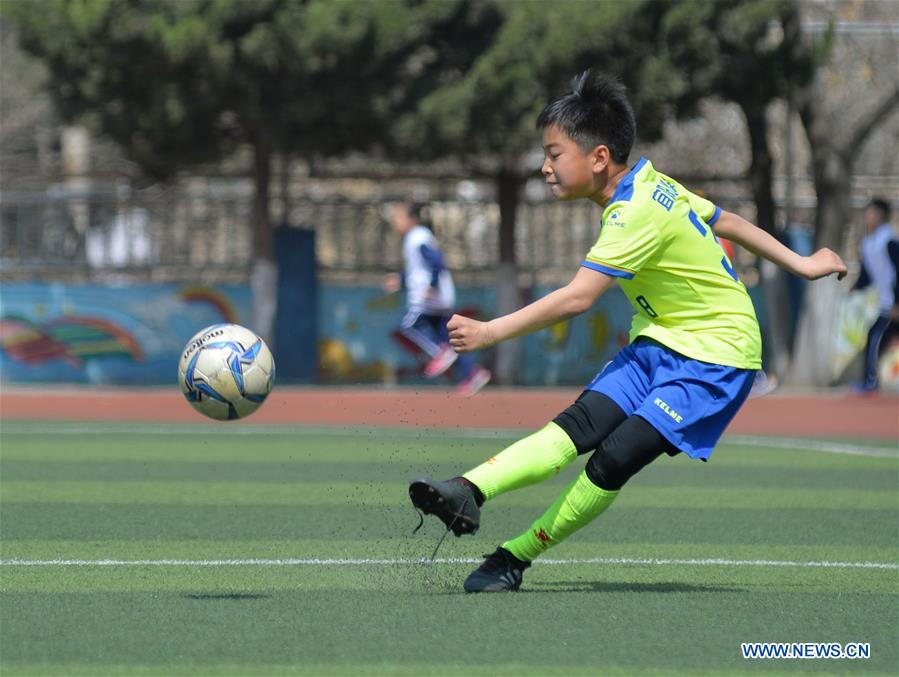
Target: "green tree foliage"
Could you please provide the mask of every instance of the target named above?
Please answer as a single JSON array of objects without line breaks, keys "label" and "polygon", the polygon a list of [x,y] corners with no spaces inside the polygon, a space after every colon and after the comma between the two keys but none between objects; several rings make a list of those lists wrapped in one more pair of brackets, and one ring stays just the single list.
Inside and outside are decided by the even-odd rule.
[{"label": "green tree foliage", "polygon": [[6,2],[3,13],[18,27],[24,48],[44,61],[50,74],[48,87],[65,119],[86,123],[95,131],[113,138],[150,175],[162,179],[190,165],[220,159],[241,143],[254,146],[257,193],[257,255],[270,257],[271,245],[267,217],[267,191],[272,151],[310,156],[369,150],[383,143],[396,105],[404,105],[414,91],[405,86],[410,74],[426,71],[435,59],[432,36],[444,34],[461,38],[469,5],[459,0],[420,2],[331,2],[327,0],[148,0],[138,3],[121,0],[47,0],[37,12],[33,2]]},{"label": "green tree foliage", "polygon": [[[231,107],[235,101],[248,104],[239,93],[248,73],[240,71],[241,64],[250,72],[246,50],[252,43],[251,28],[273,4],[268,1],[227,6],[186,0],[179,2],[148,2],[141,5],[103,0],[48,0],[37,13],[32,2],[8,2],[3,9],[19,30],[24,48],[45,61],[53,77],[49,90],[66,119],[89,123],[94,129],[115,139],[150,175],[163,178],[187,164],[217,158],[228,146],[236,120]],[[245,133],[252,133],[253,118],[246,119],[249,105],[242,105],[240,123]]]},{"label": "green tree foliage", "polygon": [[[467,160],[473,172],[483,176],[492,176],[518,162],[522,153],[535,148],[534,119],[550,97],[561,92],[575,72],[586,65],[602,63],[604,69],[623,76],[637,94],[649,89],[635,86],[640,78],[633,69],[624,68],[629,54],[634,54],[634,47],[620,53],[613,42],[628,39],[619,35],[630,28],[629,19],[647,5],[646,0],[624,3],[587,3],[570,0],[551,3],[496,1],[493,6],[503,20],[494,39],[465,69],[448,69],[433,75],[441,79],[439,86],[419,88],[431,91],[421,98],[417,107],[400,116],[396,128],[405,143],[399,148],[421,155],[440,156],[451,152]],[[641,106],[636,102],[640,111],[651,111],[651,106]]]},{"label": "green tree foliage", "polygon": [[638,119],[638,133],[644,142],[659,139],[666,119],[696,115],[700,101],[713,96],[737,102],[751,113],[764,141],[764,116],[756,121],[757,113],[813,74],[815,62],[811,53],[771,28],[792,9],[789,0],[634,0],[622,3],[567,0],[552,3],[497,1],[495,5],[503,19],[495,40],[465,68],[434,73],[443,83],[419,90],[431,89],[414,108],[401,115],[396,124],[401,149],[420,156],[462,155],[476,174],[494,176],[513,167],[523,176],[537,168],[521,166],[521,154],[536,147],[535,118],[547,101],[565,90],[572,75],[592,66],[617,76],[628,86]]}]

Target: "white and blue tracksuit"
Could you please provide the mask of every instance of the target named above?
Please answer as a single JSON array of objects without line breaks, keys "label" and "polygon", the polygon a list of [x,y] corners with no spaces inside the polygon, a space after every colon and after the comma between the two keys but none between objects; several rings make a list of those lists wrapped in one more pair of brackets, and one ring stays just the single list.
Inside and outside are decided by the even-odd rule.
[{"label": "white and blue tracksuit", "polygon": [[877,384],[877,365],[880,346],[885,335],[892,324],[891,313],[892,307],[899,304],[899,247],[899,243],[893,230],[889,223],[883,223],[871,233],[861,239],[860,248],[861,274],[852,289],[862,289],[872,284],[878,293],[880,308],[880,315],[869,331],[865,351],[864,381],[862,385],[866,389],[874,389]]},{"label": "white and blue tracksuit", "polygon": [[[422,225],[416,225],[406,233],[403,239],[404,270],[402,278],[407,297],[407,311],[401,323],[400,330],[403,335],[414,343],[433,358],[449,340],[446,326],[455,305],[455,290],[451,274],[446,268],[439,245],[431,230]],[[454,365],[463,379],[468,377],[474,366],[473,358],[461,353]]]}]

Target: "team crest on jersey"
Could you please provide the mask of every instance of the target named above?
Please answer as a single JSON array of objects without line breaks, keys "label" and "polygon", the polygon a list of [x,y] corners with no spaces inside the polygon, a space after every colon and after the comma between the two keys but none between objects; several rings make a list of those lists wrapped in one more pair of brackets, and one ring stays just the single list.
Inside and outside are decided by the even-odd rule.
[{"label": "team crest on jersey", "polygon": [[604,221],[604,225],[620,227],[624,227],[625,223],[622,219],[622,214],[620,209],[616,209],[609,213],[606,217]]}]

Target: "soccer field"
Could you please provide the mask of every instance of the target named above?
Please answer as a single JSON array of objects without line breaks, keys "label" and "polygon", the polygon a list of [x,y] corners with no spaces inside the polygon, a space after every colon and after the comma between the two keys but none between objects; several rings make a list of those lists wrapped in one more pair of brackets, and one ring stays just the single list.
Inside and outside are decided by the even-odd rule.
[{"label": "soccer field", "polygon": [[[443,532],[433,517],[413,536],[418,519],[407,499],[406,484],[417,475],[453,476],[499,450],[519,433],[236,425],[36,423],[3,421],[0,439],[2,546],[0,629],[0,670],[5,675],[56,674],[485,674],[749,674],[772,673],[896,674],[899,665],[899,472],[895,443],[738,439],[723,442],[709,464],[665,456],[633,479],[610,510],[527,572],[521,593],[503,595],[464,595],[460,584],[482,555],[528,526],[584,464],[581,459],[552,481],[500,497],[483,509],[481,530],[475,537],[447,538],[435,563],[425,563]],[[747,660],[741,657],[742,642],[869,642],[870,659]]]}]

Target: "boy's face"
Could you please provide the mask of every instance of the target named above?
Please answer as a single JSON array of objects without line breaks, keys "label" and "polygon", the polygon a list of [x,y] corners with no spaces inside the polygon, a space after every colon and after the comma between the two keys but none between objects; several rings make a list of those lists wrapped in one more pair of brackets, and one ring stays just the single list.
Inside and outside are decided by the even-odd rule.
[{"label": "boy's face", "polygon": [[541,170],[556,199],[567,200],[582,198],[590,198],[601,192],[605,181],[605,173],[609,160],[608,149],[604,146],[598,146],[587,153],[561,129],[553,124],[543,130],[543,144],[545,159]]},{"label": "boy's face", "polygon": [[393,224],[395,232],[402,235],[409,231],[415,224],[415,220],[409,216],[409,208],[407,204],[403,203],[393,206]]},{"label": "boy's face", "polygon": [[868,232],[875,230],[884,220],[882,211],[877,206],[870,205],[865,209],[864,216],[864,221],[866,229]]}]

